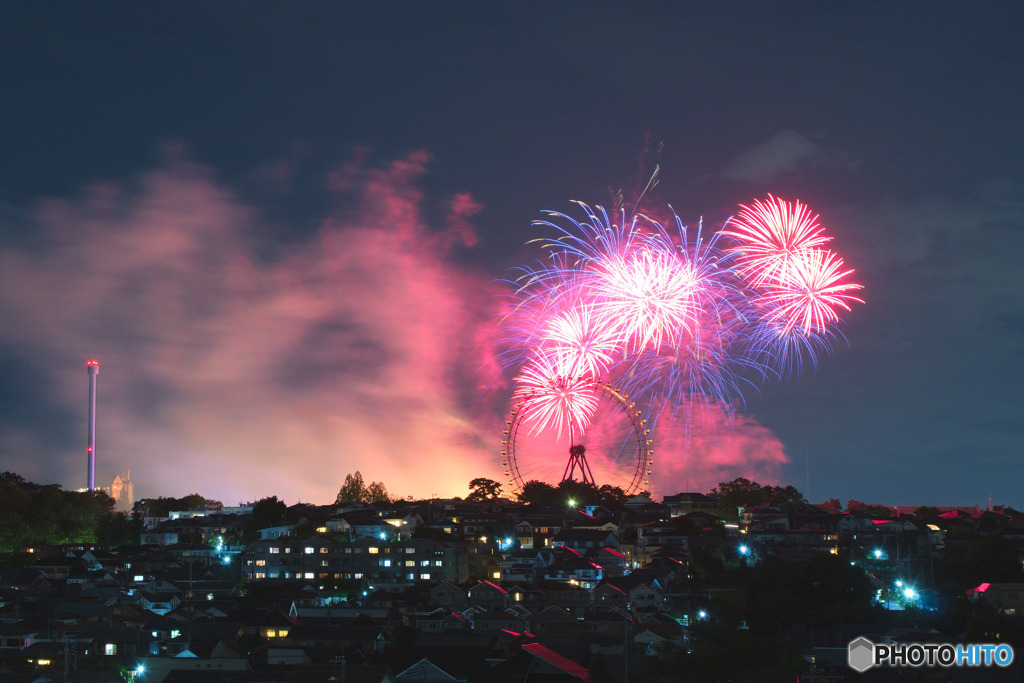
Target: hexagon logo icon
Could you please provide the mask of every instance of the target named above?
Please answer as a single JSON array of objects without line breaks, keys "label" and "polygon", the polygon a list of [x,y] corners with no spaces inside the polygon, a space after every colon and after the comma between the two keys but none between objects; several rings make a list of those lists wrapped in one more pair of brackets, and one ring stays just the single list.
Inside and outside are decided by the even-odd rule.
[{"label": "hexagon logo icon", "polygon": [[863,673],[872,667],[874,663],[874,646],[873,642],[862,636],[850,642],[848,646],[848,663],[851,668],[860,673]]}]

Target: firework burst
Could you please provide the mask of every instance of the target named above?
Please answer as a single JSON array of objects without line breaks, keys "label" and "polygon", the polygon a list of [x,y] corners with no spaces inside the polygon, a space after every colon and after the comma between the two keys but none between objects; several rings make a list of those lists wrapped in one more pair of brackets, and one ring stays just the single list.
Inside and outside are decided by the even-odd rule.
[{"label": "firework burst", "polygon": [[513,314],[505,320],[510,350],[505,359],[517,367],[515,399],[528,409],[535,428],[582,434],[594,414],[599,396],[592,390],[593,382],[614,383],[649,405],[690,414],[693,406],[717,405],[728,414],[742,398],[741,386],[799,369],[807,356],[814,363],[819,355],[829,352],[844,314],[863,301],[854,294],[862,287],[848,279],[853,273],[835,253],[823,248],[831,239],[805,204],[769,197],[744,207],[719,231],[706,236],[701,226],[688,230],[674,213],[672,230],[641,214],[610,216],[603,208],[577,203],[586,217],[582,222],[555,211],[534,224],[554,230],[553,235],[535,240],[549,256],[535,267],[521,269]]}]

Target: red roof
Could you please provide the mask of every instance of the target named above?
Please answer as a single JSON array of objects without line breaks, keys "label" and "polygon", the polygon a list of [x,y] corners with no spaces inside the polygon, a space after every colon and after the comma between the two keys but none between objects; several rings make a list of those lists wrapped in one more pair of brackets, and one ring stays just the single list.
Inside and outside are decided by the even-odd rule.
[{"label": "red roof", "polygon": [[522,649],[561,670],[584,681],[589,681],[590,677],[589,670],[573,661],[537,643],[530,643],[522,646]]}]

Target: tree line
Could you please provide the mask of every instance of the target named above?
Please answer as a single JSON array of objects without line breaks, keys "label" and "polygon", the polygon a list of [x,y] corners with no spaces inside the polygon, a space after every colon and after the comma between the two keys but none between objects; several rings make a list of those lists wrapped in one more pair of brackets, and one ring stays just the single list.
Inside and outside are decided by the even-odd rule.
[{"label": "tree line", "polygon": [[0,476],[0,552],[11,552],[17,547],[35,544],[48,544],[59,545],[71,543],[117,545],[134,536],[136,540],[141,526],[141,518],[113,510],[116,501],[103,491],[66,491],[58,484],[42,485],[31,482],[12,472],[3,472]]}]

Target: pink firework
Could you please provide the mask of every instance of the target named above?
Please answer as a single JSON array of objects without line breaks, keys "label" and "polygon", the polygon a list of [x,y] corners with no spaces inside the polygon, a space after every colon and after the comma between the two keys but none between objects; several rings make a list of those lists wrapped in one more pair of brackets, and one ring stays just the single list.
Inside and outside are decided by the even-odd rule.
[{"label": "pink firework", "polygon": [[647,347],[660,348],[663,343],[674,344],[681,334],[693,331],[697,324],[694,301],[699,282],[693,269],[671,249],[655,249],[649,243],[625,255],[614,255],[591,264],[597,274],[592,285],[595,305],[604,324],[619,329],[623,338],[629,340],[635,350]]},{"label": "pink firework", "polygon": [[807,206],[797,200],[791,203],[769,195],[766,201],[755,200],[751,206],[741,205],[741,210],[723,229],[722,234],[734,238],[739,244],[728,251],[738,254],[738,267],[751,286],[756,287],[772,281],[781,281],[788,277],[788,271],[803,251],[820,247],[830,240],[818,223],[818,216],[811,213]]},{"label": "pink firework", "polygon": [[591,306],[583,305],[555,314],[547,325],[541,346],[553,357],[555,367],[568,376],[579,377],[588,376],[595,379],[603,377],[613,363],[616,350],[621,347],[621,339],[617,328],[601,324],[593,314]]},{"label": "pink firework", "polygon": [[768,311],[766,322],[781,329],[784,335],[796,330],[804,335],[825,333],[840,320],[839,309],[850,311],[852,302],[863,303],[861,299],[851,293],[863,289],[860,284],[844,281],[854,270],[843,270],[843,260],[830,251],[818,249],[806,249],[796,253],[791,257],[789,266],[781,279],[766,283],[759,299]]},{"label": "pink firework", "polygon": [[599,402],[599,394],[595,391],[592,377],[567,375],[564,368],[559,367],[557,359],[539,356],[527,364],[515,379],[517,385],[514,395],[515,400],[524,404],[524,410],[528,411],[531,429],[535,434],[551,428],[558,436],[567,431],[571,436],[583,433],[595,412]]}]

